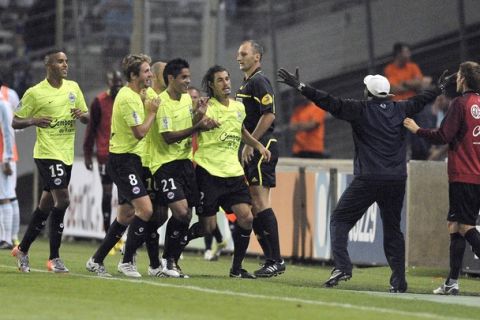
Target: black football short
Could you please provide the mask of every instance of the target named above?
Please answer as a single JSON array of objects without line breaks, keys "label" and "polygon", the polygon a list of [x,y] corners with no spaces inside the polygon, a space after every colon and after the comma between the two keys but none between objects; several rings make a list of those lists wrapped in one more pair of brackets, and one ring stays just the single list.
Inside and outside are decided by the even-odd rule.
[{"label": "black football short", "polygon": [[186,199],[189,207],[194,207],[198,206],[200,198],[194,169],[192,161],[186,159],[181,160],[176,160],[162,165],[154,174],[154,178],[158,188],[160,197],[159,202],[162,206],[166,206],[171,203]]},{"label": "black football short", "polygon": [[124,154],[118,154],[110,153],[107,165],[107,172],[117,187],[119,204],[124,204],[133,200],[144,196],[148,194],[143,181],[143,171],[141,159],[138,155],[126,153]]},{"label": "black football short", "polygon": [[250,185],[260,185],[272,188],[276,186],[276,177],[275,172],[279,154],[278,151],[277,140],[273,138],[266,138],[261,141],[264,146],[271,152],[271,160],[268,162],[264,162],[260,154],[257,150],[254,150],[254,154],[252,159],[249,163],[245,165],[244,169],[247,180]]},{"label": "black football short", "polygon": [[67,165],[63,162],[59,160],[47,159],[34,159],[38,169],[43,182],[43,190],[48,192],[53,189],[67,189],[71,178],[72,165]]},{"label": "black football short", "polygon": [[476,221],[480,210],[480,184],[473,184],[454,182],[449,184],[449,200],[450,206],[447,218],[448,221],[457,222],[461,224],[472,225],[472,226],[476,225]]},{"label": "black football short", "polygon": [[101,180],[101,184],[104,185],[112,184],[113,182],[107,172],[107,164],[105,163],[99,163],[98,165],[100,178]]},{"label": "black football short", "polygon": [[216,215],[221,205],[225,212],[232,212],[232,206],[241,203],[251,204],[251,198],[246,181],[244,176],[232,177],[225,178],[211,175],[210,173],[203,168],[197,165],[196,170],[197,180],[200,193],[200,205],[196,211],[198,215],[206,217]]},{"label": "black football short", "polygon": [[154,179],[153,175],[148,167],[144,167],[142,168],[143,172],[143,182],[149,196],[153,204],[157,202],[160,196],[159,195],[159,191],[158,186]]}]

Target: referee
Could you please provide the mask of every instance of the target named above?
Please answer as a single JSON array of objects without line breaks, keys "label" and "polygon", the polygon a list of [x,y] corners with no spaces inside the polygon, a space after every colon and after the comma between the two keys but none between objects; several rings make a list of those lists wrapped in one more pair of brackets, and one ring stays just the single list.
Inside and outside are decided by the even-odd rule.
[{"label": "referee", "polygon": [[245,104],[246,117],[244,121],[244,125],[248,132],[271,152],[271,158],[270,162],[264,162],[260,153],[249,145],[245,145],[242,151],[245,174],[249,184],[249,188],[252,199],[252,211],[254,216],[253,229],[265,255],[266,260],[264,265],[253,273],[258,277],[271,277],[282,273],[286,270],[284,261],[281,257],[278,230],[278,223],[270,202],[270,189],[276,186],[275,170],[278,159],[277,139],[273,136],[275,115],[275,105],[273,89],[270,82],[261,69],[261,61],[264,50],[260,44],[252,40],[247,40],[240,45],[236,58],[240,68],[244,73],[244,81],[236,95],[236,100]]}]

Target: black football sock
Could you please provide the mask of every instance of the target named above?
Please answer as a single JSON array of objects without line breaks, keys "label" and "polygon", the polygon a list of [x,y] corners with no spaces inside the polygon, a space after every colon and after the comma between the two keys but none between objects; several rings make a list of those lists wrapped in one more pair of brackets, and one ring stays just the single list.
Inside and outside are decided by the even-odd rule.
[{"label": "black football sock", "polygon": [[282,260],[280,250],[279,238],[278,229],[278,225],[276,217],[273,210],[269,208],[258,213],[257,216],[262,222],[264,230],[264,237],[267,238],[267,242],[269,243],[271,251],[271,258],[277,262]]},{"label": "black football sock", "polygon": [[154,221],[149,221],[147,224],[146,247],[150,262],[150,267],[154,269],[160,267],[159,252],[159,235],[157,231],[159,227],[158,222]]},{"label": "black football sock", "polygon": [[204,236],[203,228],[202,227],[200,222],[197,222],[191,225],[187,232],[187,242],[191,242],[190,241],[200,237]]},{"label": "black football sock", "polygon": [[474,252],[477,257],[480,257],[480,234],[476,228],[472,228],[465,233],[465,239],[469,242],[472,247],[473,252]]},{"label": "black football sock", "polygon": [[50,244],[50,260],[59,257],[59,250],[61,243],[64,227],[64,217],[66,209],[60,209],[53,207],[50,214],[49,238]]},{"label": "black football sock", "polygon": [[214,230],[212,231],[212,235],[214,236],[217,243],[223,242],[223,236],[218,226],[218,224],[216,224],[216,226]]},{"label": "black football sock", "polygon": [[212,249],[213,235],[209,234],[204,236],[205,250],[210,250]]},{"label": "black football sock", "polygon": [[167,224],[165,238],[165,243],[163,257],[164,259],[172,258],[176,259],[177,255],[179,256],[179,250],[181,253],[181,244],[182,238],[186,236],[188,232],[188,222],[187,224],[179,220],[172,216],[168,221]]},{"label": "black football sock", "polygon": [[463,258],[466,246],[466,242],[464,237],[460,235],[461,234],[457,232],[450,235],[450,272],[447,281],[451,279],[455,280],[458,279],[462,265]]},{"label": "black football sock", "polygon": [[49,214],[40,210],[38,207],[32,214],[32,218],[29,224],[22,240],[19,246],[19,248],[22,252],[27,253],[31,245],[35,240],[40,233],[44,228],[46,224]]},{"label": "black football sock", "polygon": [[127,228],[127,226],[122,225],[115,219],[112,223],[108,230],[101,244],[93,256],[93,260],[98,263],[102,263],[109,252],[122,237]]},{"label": "black football sock", "polygon": [[132,221],[128,230],[127,236],[127,240],[125,245],[125,249],[124,256],[122,262],[125,263],[129,262],[133,262],[133,257],[138,248],[142,245],[145,240],[146,230],[147,223],[137,216],[135,216]]},{"label": "black football sock", "polygon": [[251,229],[244,229],[237,224],[234,232],[232,236],[234,243],[234,249],[232,265],[232,270],[237,271],[241,268],[243,260],[244,260],[249,243],[250,239],[250,235],[252,231]]},{"label": "black football sock", "polygon": [[[260,245],[264,254],[266,260],[272,259],[272,252],[270,244],[269,245],[268,239],[264,234],[264,228],[261,219],[257,217],[254,217],[253,222],[253,230]],[[235,228],[237,228],[239,224],[235,224]]]},{"label": "black football sock", "polygon": [[110,226],[111,214],[111,194],[105,193],[104,193],[102,197],[102,211],[103,215],[104,231],[107,233]]}]

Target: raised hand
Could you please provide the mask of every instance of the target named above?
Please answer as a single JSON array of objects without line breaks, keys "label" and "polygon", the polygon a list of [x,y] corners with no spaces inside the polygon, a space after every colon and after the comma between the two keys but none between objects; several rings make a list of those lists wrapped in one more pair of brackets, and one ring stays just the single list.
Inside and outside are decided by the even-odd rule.
[{"label": "raised hand", "polygon": [[280,68],[277,73],[277,74],[280,79],[276,81],[283,83],[294,88],[298,89],[300,85],[299,75],[299,71],[298,67],[297,67],[294,75],[290,73],[285,69],[284,68]]}]

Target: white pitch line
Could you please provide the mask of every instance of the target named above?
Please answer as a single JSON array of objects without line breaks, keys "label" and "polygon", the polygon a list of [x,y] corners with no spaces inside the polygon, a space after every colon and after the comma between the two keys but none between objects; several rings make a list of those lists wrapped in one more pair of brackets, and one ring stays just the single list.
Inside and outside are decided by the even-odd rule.
[{"label": "white pitch line", "polygon": [[[179,285],[149,281],[137,279],[131,279],[112,277],[102,277],[91,275],[72,273],[71,272],[67,275],[83,278],[125,282],[132,283],[144,284],[161,287],[180,289],[184,289],[206,293],[231,296],[278,301],[324,306],[358,310],[370,312],[382,313],[400,315],[411,317],[416,317],[428,319],[461,320],[469,320],[473,318],[464,318],[444,316],[437,314],[422,312],[412,312],[393,309],[362,306],[345,303],[328,302],[324,301],[303,299],[291,297],[271,296],[224,290],[211,289],[189,285]],[[31,269],[32,271],[44,273],[52,273],[47,271],[38,269]],[[0,267],[11,269],[17,269],[16,267],[4,265],[0,265]],[[360,291],[349,291],[352,292],[362,292]],[[244,280],[248,282],[253,280]],[[344,292],[349,290],[341,290]]]}]

